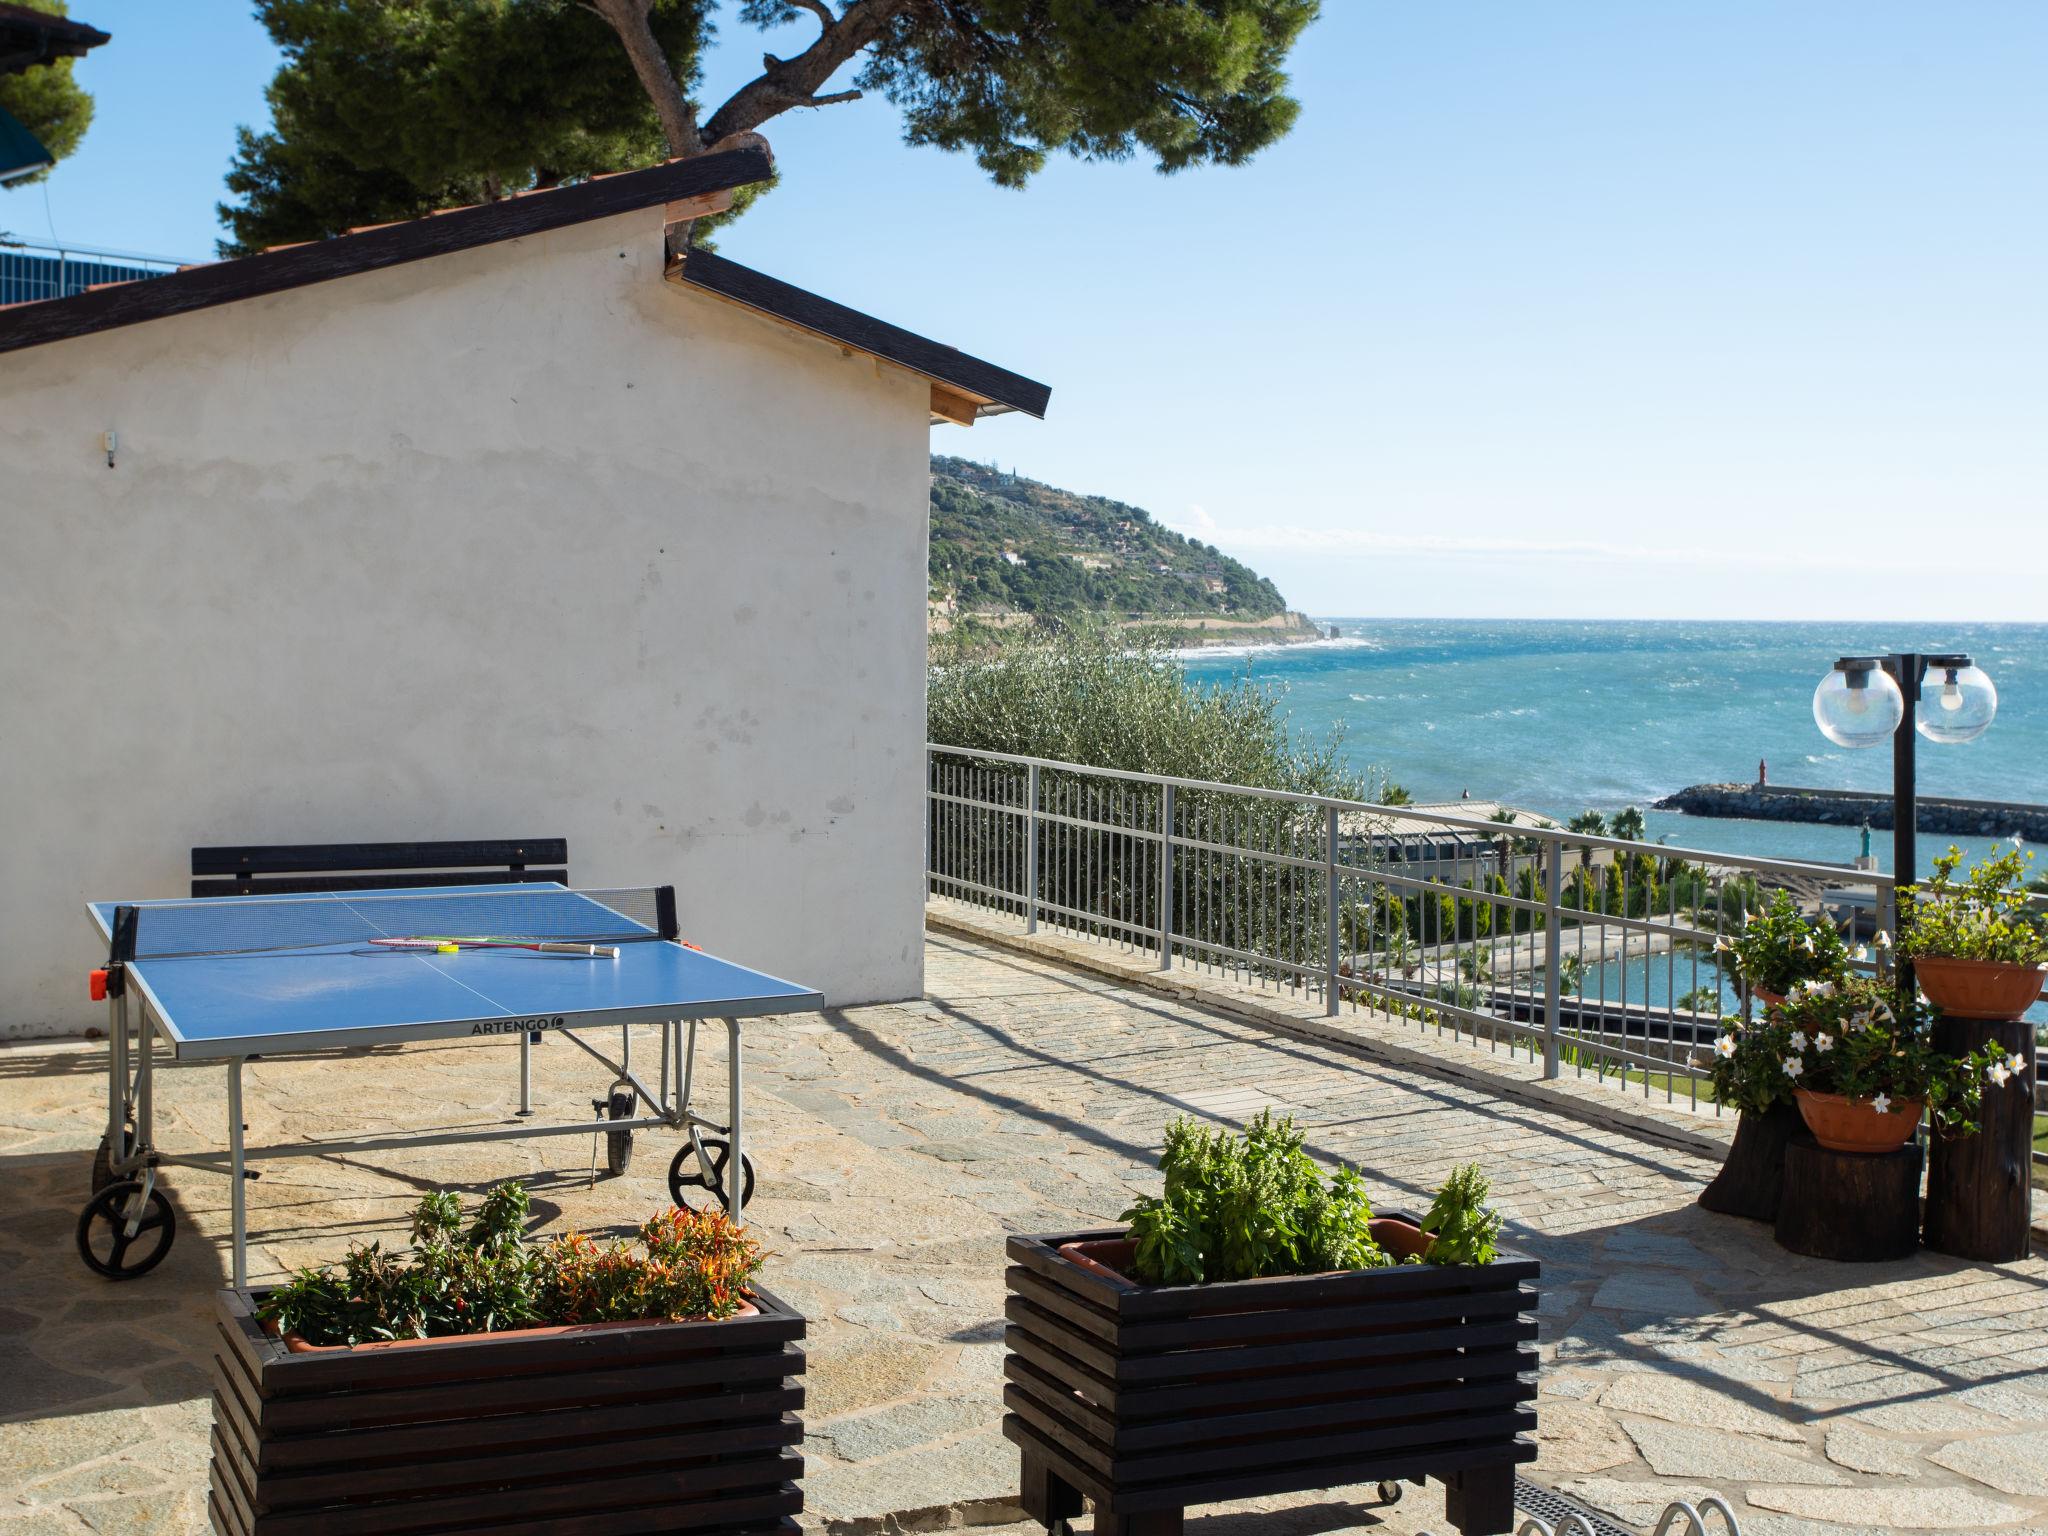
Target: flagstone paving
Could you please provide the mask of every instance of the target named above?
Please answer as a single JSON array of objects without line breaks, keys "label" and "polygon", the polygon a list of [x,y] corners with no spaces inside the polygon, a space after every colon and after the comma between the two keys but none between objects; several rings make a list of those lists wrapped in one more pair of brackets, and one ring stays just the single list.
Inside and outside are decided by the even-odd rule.
[{"label": "flagstone paving", "polygon": [[[1161,1128],[1178,1112],[1239,1124],[1267,1103],[1297,1115],[1319,1156],[1361,1166],[1381,1209],[1417,1211],[1453,1164],[1478,1158],[1492,1176],[1513,1242],[1544,1262],[1540,1480],[1646,1529],[1670,1499],[1719,1490],[1741,1513],[1747,1536],[1953,1530],[2048,1531],[2048,1263],[1974,1267],[1932,1257],[1874,1266],[1833,1266],[1786,1255],[1760,1226],[1699,1211],[1706,1162],[1455,1082],[1148,995],[957,936],[931,936],[926,1000],[768,1022],[749,1037],[751,1144],[762,1178],[749,1218],[773,1254],[767,1283],[811,1317],[807,1429],[809,1523],[849,1531],[1014,1520],[1015,1455],[999,1435],[1003,1235],[1106,1223],[1153,1182]],[[162,1269],[118,1287],[86,1274],[70,1247],[103,1094],[102,1047],[66,1041],[0,1048],[0,1532],[202,1530],[208,1401],[203,1363],[226,1214],[222,1179],[173,1173],[182,1237]],[[590,1180],[590,1145],[580,1138],[269,1163],[251,1195],[257,1277],[337,1253],[351,1237],[402,1241],[405,1211],[423,1189],[527,1176],[542,1228],[620,1231],[661,1204],[672,1138],[644,1133],[625,1177]],[[358,1128],[498,1123],[512,1107],[514,1052],[500,1042],[413,1048],[338,1061],[267,1059],[249,1068],[245,1108],[254,1142]],[[1231,1508],[1196,1525],[1209,1536],[1275,1532],[1443,1530],[1440,1499],[1421,1489],[1388,1510],[1363,1488]],[[160,1140],[172,1147],[217,1143],[223,1105],[218,1069],[160,1074]],[[536,1103],[573,1117],[605,1086],[583,1054],[558,1041],[536,1052]],[[722,1063],[714,1041],[702,1081],[722,1091]]]}]

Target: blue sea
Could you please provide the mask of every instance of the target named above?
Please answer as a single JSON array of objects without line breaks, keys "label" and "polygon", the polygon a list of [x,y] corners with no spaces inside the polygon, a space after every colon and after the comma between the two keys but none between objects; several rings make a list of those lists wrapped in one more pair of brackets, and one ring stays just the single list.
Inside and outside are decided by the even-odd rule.
[{"label": "blue sea", "polygon": [[[1698,818],[1647,809],[1655,799],[1695,782],[1753,782],[1762,758],[1774,784],[1887,791],[1891,781],[1890,751],[1847,752],[1822,738],[1810,714],[1813,689],[1838,655],[1967,650],[1991,677],[2000,697],[1998,715],[1986,734],[1962,746],[1918,743],[1921,794],[2048,803],[2048,625],[1891,625],[1333,619],[1340,638],[1302,645],[1191,653],[1184,662],[1191,679],[1220,680],[1242,672],[1279,690],[1295,730],[1313,736],[1341,729],[1347,758],[1404,786],[1417,801],[1494,799],[1562,820],[1584,809],[1646,808],[1651,838],[1693,848],[1848,863],[1858,852],[1858,829]],[[1951,840],[1923,833],[1920,844],[1923,866]],[[1890,867],[1890,835],[1871,838],[1882,868]]]}]

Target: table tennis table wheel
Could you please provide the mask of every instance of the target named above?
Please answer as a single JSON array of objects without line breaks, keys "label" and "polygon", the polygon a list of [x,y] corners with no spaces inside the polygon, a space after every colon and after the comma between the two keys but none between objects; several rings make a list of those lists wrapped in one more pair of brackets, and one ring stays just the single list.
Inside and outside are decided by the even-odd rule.
[{"label": "table tennis table wheel", "polygon": [[129,1206],[143,1188],[139,1180],[118,1180],[101,1189],[83,1209],[76,1228],[76,1243],[83,1260],[92,1270],[112,1280],[134,1279],[154,1268],[168,1253],[175,1238],[176,1224],[174,1211],[160,1188],[152,1188],[133,1237],[126,1233]]},{"label": "table tennis table wheel", "polygon": [[[700,1140],[710,1166],[709,1172],[698,1166],[693,1143],[686,1140],[671,1163],[668,1180],[672,1200],[679,1208],[704,1209],[685,1197],[685,1191],[693,1189],[707,1191],[712,1197],[709,1206],[724,1207],[727,1189],[726,1176],[731,1153],[728,1141],[719,1137],[705,1136]],[[754,1196],[756,1179],[752,1158],[743,1154],[740,1201],[742,1211]]]},{"label": "table tennis table wheel", "polygon": [[1378,1494],[1382,1505],[1393,1505],[1401,1502],[1404,1492],[1402,1485],[1398,1480],[1381,1480],[1378,1485]]},{"label": "table tennis table wheel", "polygon": [[[628,1171],[632,1157],[633,1135],[631,1130],[606,1132],[607,1167],[611,1176],[621,1176]],[[636,1096],[630,1085],[615,1085],[610,1092],[607,1109],[608,1118],[615,1120],[630,1118],[636,1106]]]}]

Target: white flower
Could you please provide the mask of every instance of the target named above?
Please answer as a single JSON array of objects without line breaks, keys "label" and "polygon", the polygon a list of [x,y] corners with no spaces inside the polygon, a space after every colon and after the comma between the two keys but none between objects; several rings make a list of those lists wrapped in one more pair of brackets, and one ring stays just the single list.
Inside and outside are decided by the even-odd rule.
[{"label": "white flower", "polygon": [[1890,1113],[1891,1098],[1880,1091],[1871,1101],[1872,1108],[1881,1115]]},{"label": "white flower", "polygon": [[2003,1087],[2010,1080],[2013,1075],[2003,1062],[1995,1062],[1987,1068],[1987,1076],[1993,1084]]},{"label": "white flower", "polygon": [[1804,949],[1810,954],[1815,952],[1815,944],[1811,933],[1809,932],[1803,936],[1801,942]]},{"label": "white flower", "polygon": [[1818,1032],[1814,1038],[1813,1044],[1815,1049],[1820,1052],[1827,1052],[1835,1042],[1833,1036],[1825,1032]]},{"label": "white flower", "polygon": [[1878,950],[1885,950],[1892,947],[1892,941],[1888,932],[1881,929],[1875,933],[1873,942]]},{"label": "white flower", "polygon": [[1726,953],[1732,950],[1733,946],[1726,937],[1718,937],[1713,947],[1716,953]]},{"label": "white flower", "polygon": [[1808,1038],[1803,1030],[1796,1030],[1791,1034],[1789,1042],[1794,1050],[1802,1052],[1807,1049],[1809,1042]]},{"label": "white flower", "polygon": [[1868,946],[1858,945],[1851,953],[1851,958],[1858,963],[1867,962],[1871,954]]},{"label": "white flower", "polygon": [[1716,1053],[1724,1058],[1733,1057],[1738,1047],[1738,1042],[1734,1034],[1728,1033],[1721,1036],[1717,1041],[1715,1047]]},{"label": "white flower", "polygon": [[1781,1063],[1782,1069],[1789,1078],[1797,1079],[1803,1071],[1803,1061],[1796,1057],[1783,1058]]},{"label": "white flower", "polygon": [[2025,1070],[2026,1064],[2023,1057],[2018,1053],[2013,1053],[2007,1057],[2004,1064],[2010,1072],[2016,1075],[2022,1074]]}]

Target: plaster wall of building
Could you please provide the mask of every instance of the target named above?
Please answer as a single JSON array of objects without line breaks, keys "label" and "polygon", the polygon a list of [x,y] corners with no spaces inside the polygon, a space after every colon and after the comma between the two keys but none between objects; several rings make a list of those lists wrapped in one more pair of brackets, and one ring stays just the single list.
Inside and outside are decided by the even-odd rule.
[{"label": "plaster wall of building", "polygon": [[105,1019],[86,999],[85,971],[104,955],[82,912],[85,901],[184,895],[192,845],[566,835],[576,884],[676,884],[684,936],[730,958],[821,987],[835,1005],[916,995],[922,986],[922,773],[929,387],[922,378],[663,280],[660,208],[6,355],[0,377],[0,1034],[77,1033]]}]

